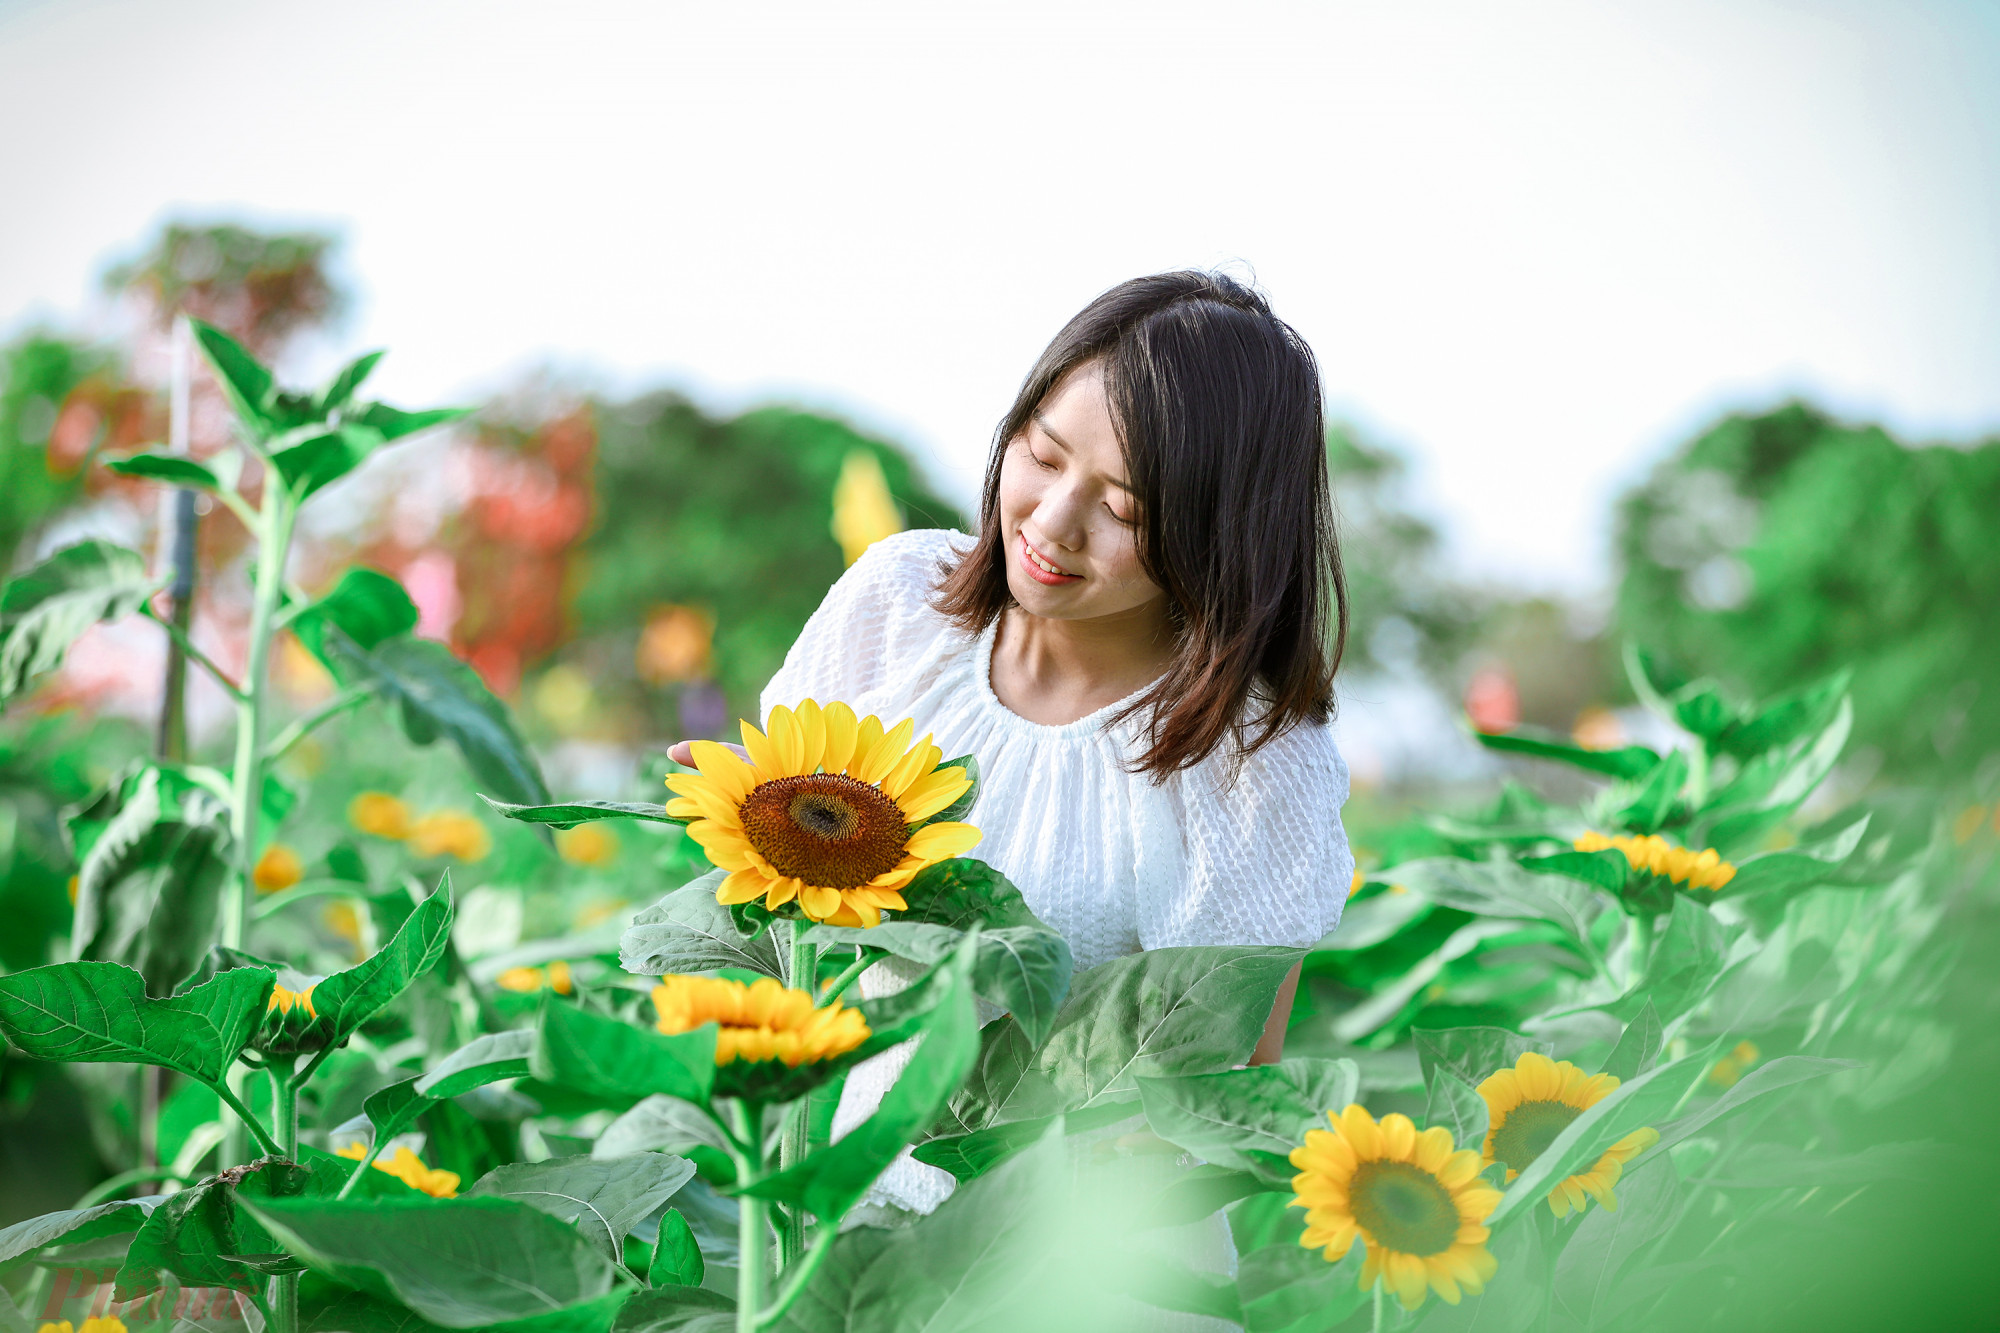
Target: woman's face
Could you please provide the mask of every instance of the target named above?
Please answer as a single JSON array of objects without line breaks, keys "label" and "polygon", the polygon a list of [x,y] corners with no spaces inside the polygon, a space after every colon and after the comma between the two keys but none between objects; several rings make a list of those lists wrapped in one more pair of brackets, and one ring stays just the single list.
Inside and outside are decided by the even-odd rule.
[{"label": "woman's face", "polygon": [[1093,361],[1078,367],[1058,383],[1023,433],[1008,444],[1002,463],[999,493],[1000,517],[1007,546],[1007,581],[1014,600],[1030,614],[1056,619],[1080,620],[1119,616],[1163,602],[1163,591],[1144,574],[1137,554],[1136,510],[1105,390],[1101,365]]}]

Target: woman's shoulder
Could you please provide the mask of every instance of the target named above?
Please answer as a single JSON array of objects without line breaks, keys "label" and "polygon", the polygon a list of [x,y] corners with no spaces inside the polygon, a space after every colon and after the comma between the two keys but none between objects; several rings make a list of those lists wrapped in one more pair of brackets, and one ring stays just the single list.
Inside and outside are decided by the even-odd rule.
[{"label": "woman's shoulder", "polygon": [[[1243,741],[1224,744],[1195,767],[1203,780],[1198,786],[1216,797],[1271,794],[1275,798],[1306,802],[1329,798],[1338,806],[1348,795],[1349,774],[1329,721],[1298,721],[1247,753],[1241,748]],[[1257,731],[1253,723],[1243,739],[1253,738]]]},{"label": "woman's shoulder", "polygon": [[955,562],[974,542],[969,535],[948,529],[912,529],[876,541],[860,557],[844,578],[857,580],[883,588],[913,588],[926,599],[942,569]]}]

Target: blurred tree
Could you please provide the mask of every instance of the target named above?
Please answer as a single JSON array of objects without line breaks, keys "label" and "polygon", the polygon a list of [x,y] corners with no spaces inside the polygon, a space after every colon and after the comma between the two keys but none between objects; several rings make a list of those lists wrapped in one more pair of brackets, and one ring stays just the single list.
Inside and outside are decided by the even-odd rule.
[{"label": "blurred tree", "polygon": [[86,461],[101,441],[93,437],[82,439],[83,455],[67,458],[63,451],[78,444],[74,432],[57,432],[71,394],[90,381],[103,379],[112,360],[105,350],[39,330],[24,334],[0,350],[0,574],[11,568],[15,552],[25,536],[83,492]]},{"label": "blurred tree", "polygon": [[345,305],[345,295],[333,284],[325,266],[334,238],[321,233],[263,233],[232,225],[194,226],[170,223],[141,255],[108,271],[103,281],[108,290],[136,297],[146,306],[156,327],[164,332],[178,313],[187,313],[226,330],[262,358],[270,358],[292,334],[330,322]]},{"label": "blurred tree", "polygon": [[1907,447],[1876,426],[1846,426],[1801,403],[1764,413],[1732,415],[1669,458],[1621,506],[1618,546],[1623,566],[1617,626],[1676,674],[1712,674],[1748,693],[1769,694],[1846,667],[1855,670],[1856,740],[1879,749],[1889,776],[1970,776],[2000,748],[2000,438],[1969,447]]},{"label": "blurred tree", "polygon": [[[672,392],[599,407],[595,529],[584,544],[572,608],[579,637],[617,648],[600,659],[636,676],[644,628],[684,622],[664,615],[668,608],[692,608],[713,624],[712,668],[732,716],[756,717],[758,693],[845,564],[843,551],[832,530],[836,486],[853,453],[873,457],[907,526],[965,528],[965,517],[927,487],[904,452],[826,417],[776,406],[718,420]],[[681,721],[656,712],[656,725],[672,733]],[[663,629],[655,628],[652,650],[658,658]]]}]

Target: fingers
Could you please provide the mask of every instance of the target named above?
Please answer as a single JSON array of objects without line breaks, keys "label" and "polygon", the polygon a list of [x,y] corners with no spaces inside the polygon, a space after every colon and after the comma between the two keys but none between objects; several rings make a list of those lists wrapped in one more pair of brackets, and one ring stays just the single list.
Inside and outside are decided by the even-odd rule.
[{"label": "fingers", "polygon": [[[686,767],[694,767],[694,760],[690,741],[681,741],[670,747],[667,753],[669,760]],[[741,745],[727,744],[727,748],[748,763],[749,757],[748,753]]]}]

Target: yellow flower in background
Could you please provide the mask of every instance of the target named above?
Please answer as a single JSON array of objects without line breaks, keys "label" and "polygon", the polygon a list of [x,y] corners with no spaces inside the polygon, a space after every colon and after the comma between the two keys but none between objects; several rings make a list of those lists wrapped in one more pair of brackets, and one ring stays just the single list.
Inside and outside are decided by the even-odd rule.
[{"label": "yellow flower in background", "polygon": [[556,848],[562,859],[570,863],[590,867],[604,867],[616,862],[621,845],[615,833],[597,823],[586,823],[555,834]]},{"label": "yellow flower in background", "polygon": [[[1984,806],[1975,804],[1965,808],[1954,820],[1952,830],[1955,843],[1963,846],[1977,833],[1986,820],[1988,812]],[[2000,821],[2000,807],[1995,808],[1996,821]]]},{"label": "yellow flower in background", "polygon": [[1352,876],[1347,896],[1351,898],[1364,886],[1368,878],[1366,872],[1356,868]]},{"label": "yellow flower in background", "polygon": [[570,967],[565,960],[554,960],[546,968],[527,966],[511,968],[499,974],[494,980],[500,988],[519,993],[537,992],[546,988],[560,994],[573,993],[573,982]]},{"label": "yellow flower in background", "polygon": [[1727,1054],[1719,1059],[1708,1074],[1709,1081],[1719,1087],[1726,1088],[1733,1086],[1761,1057],[1761,1051],[1754,1043],[1747,1040],[1740,1043]]},{"label": "yellow flower in background", "polygon": [[982,835],[969,823],[943,822],[908,831],[948,807],[973,786],[964,768],[937,768],[943,752],[927,738],[911,747],[913,723],[907,719],[888,732],[874,715],[859,719],[846,704],[805,701],[794,711],[781,705],[771,712],[768,736],[745,722],[741,728],[749,764],[715,741],[692,742],[698,773],[670,775],[665,781],[677,796],[665,806],[668,814],[695,818],[686,831],[728,875],[716,894],[724,905],[762,900],[770,911],[794,902],[808,919],[833,925],[874,927],[885,909],[905,909],[901,890],[924,867],[969,851]]},{"label": "yellow flower in background", "polygon": [[709,678],[712,673],[713,618],[699,608],[677,605],[664,605],[653,608],[642,631],[636,651],[635,664],[640,678],[648,684],[658,685]]},{"label": "yellow flower in background", "polygon": [[719,1024],[715,1063],[779,1061],[790,1067],[829,1060],[859,1047],[872,1033],[861,1013],[838,1002],[817,1009],[809,992],[787,988],[773,978],[761,978],[749,985],[728,979],[667,975],[651,992],[661,1034],[678,1035],[711,1022]]},{"label": "yellow flower in background", "polygon": [[1633,869],[1659,876],[1690,888],[1720,890],[1735,877],[1736,867],[1722,859],[1712,847],[1698,853],[1673,846],[1657,835],[1639,836],[1608,836],[1588,831],[1574,841],[1575,850],[1586,852],[1615,849],[1623,854]]},{"label": "yellow flower in background", "polygon": [[[1569,1061],[1556,1062],[1537,1052],[1525,1052],[1511,1069],[1503,1069],[1486,1078],[1476,1089],[1488,1106],[1489,1126],[1483,1150],[1485,1164],[1504,1163],[1511,1182],[1561,1135],[1581,1114],[1616,1089],[1622,1081],[1610,1074],[1588,1075]],[[1612,1189],[1622,1172],[1623,1164],[1660,1140],[1657,1131],[1644,1127],[1619,1139],[1587,1171],[1560,1180],[1547,1196],[1552,1211],[1558,1218],[1586,1206],[1586,1196],[1593,1197],[1609,1212],[1618,1208]]]},{"label": "yellow flower in background", "polygon": [[903,531],[903,522],[878,460],[873,452],[855,448],[846,455],[833,494],[832,534],[841,546],[846,564],[852,565],[874,542]]},{"label": "yellow flower in background", "polygon": [[615,898],[596,898],[576,910],[572,918],[572,928],[581,931],[599,924],[628,909],[629,905],[626,900]]},{"label": "yellow flower in background", "polygon": [[304,868],[301,859],[292,849],[282,844],[274,843],[265,850],[252,871],[252,881],[258,893],[275,893],[293,886],[302,880]]},{"label": "yellow flower in background", "polygon": [[69,902],[73,906],[77,903],[80,884],[80,875],[73,875],[68,878],[67,893]]},{"label": "yellow flower in background", "polygon": [[349,901],[337,901],[327,906],[322,913],[322,921],[331,932],[351,945],[354,961],[361,961],[366,955],[366,951],[362,920],[354,904]]},{"label": "yellow flower in background", "polygon": [[1498,1268],[1485,1243],[1490,1233],[1484,1222],[1502,1195],[1479,1180],[1480,1154],[1472,1149],[1456,1149],[1451,1131],[1438,1126],[1419,1132],[1408,1117],[1393,1112],[1378,1122],[1363,1106],[1353,1103],[1338,1113],[1327,1113],[1332,1130],[1311,1130],[1289,1159],[1300,1172],[1293,1179],[1294,1205],[1307,1209],[1301,1246],[1320,1249],[1328,1263],[1344,1258],[1358,1236],[1367,1248],[1360,1285],[1364,1290],[1380,1282],[1409,1310],[1421,1305],[1428,1289],[1455,1306],[1465,1293],[1479,1294]]},{"label": "yellow flower in background", "polygon": [[1585,750],[1602,751],[1615,749],[1627,743],[1623,726],[1614,712],[1600,705],[1593,705],[1581,710],[1572,726],[1572,738],[1576,745]]},{"label": "yellow flower in background", "polygon": [[411,823],[408,807],[397,797],[381,791],[368,791],[357,795],[348,806],[348,819],[351,825],[362,833],[391,840],[400,841],[410,837]]},{"label": "yellow flower in background", "polygon": [[275,985],[267,1004],[267,1011],[289,1016],[296,1008],[310,1018],[318,1017],[311,998],[313,987],[309,986],[300,991],[292,991],[281,985]]},{"label": "yellow flower in background", "polygon": [[[456,1197],[460,1177],[457,1173],[427,1167],[408,1146],[398,1146],[390,1157],[376,1159],[374,1168],[396,1177],[411,1188],[437,1198]],[[356,1140],[338,1150],[336,1156],[357,1161],[366,1158],[367,1148]]]},{"label": "yellow flower in background", "polygon": [[68,1320],[41,1323],[36,1333],[127,1333],[127,1326],[118,1317],[89,1317],[84,1320],[79,1330]]},{"label": "yellow flower in background", "polygon": [[414,854],[423,857],[449,855],[463,862],[476,862],[486,857],[491,849],[491,840],[484,824],[475,816],[462,810],[444,809],[422,816],[409,831],[408,844]]}]

